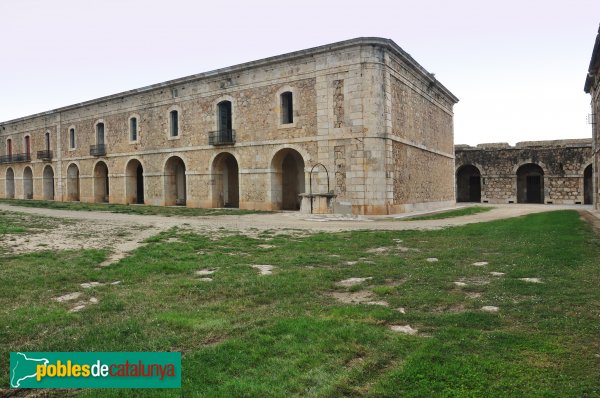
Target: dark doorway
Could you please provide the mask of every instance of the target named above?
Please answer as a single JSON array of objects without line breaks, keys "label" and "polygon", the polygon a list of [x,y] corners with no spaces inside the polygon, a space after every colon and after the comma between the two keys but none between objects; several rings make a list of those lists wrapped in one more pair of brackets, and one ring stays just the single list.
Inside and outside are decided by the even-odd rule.
[{"label": "dark doorway", "polygon": [[143,173],[143,168],[141,164],[138,164],[136,171],[136,182],[137,200],[137,204],[143,204],[144,202],[144,194]]},{"label": "dark doorway", "polygon": [[237,161],[233,155],[229,153],[222,153],[217,156],[213,162],[213,166],[212,170],[213,176],[213,206],[218,208],[222,207],[235,208],[239,208],[239,169]]},{"label": "dark doorway", "polygon": [[300,210],[300,194],[305,192],[305,177],[304,173],[305,163],[300,153],[290,148],[286,148],[277,152],[272,161],[272,169],[273,173],[272,182],[272,203],[274,209],[289,210]]},{"label": "dark doorway", "polygon": [[517,203],[544,203],[544,180],[543,182],[544,173],[541,167],[535,164],[530,163],[521,166],[517,171]]},{"label": "dark doorway", "polygon": [[481,177],[479,169],[472,165],[464,165],[458,169],[456,178],[457,182],[457,202],[481,202]]},{"label": "dark doorway", "polygon": [[593,194],[592,165],[590,164],[585,168],[584,173],[584,204],[592,204],[593,202]]}]

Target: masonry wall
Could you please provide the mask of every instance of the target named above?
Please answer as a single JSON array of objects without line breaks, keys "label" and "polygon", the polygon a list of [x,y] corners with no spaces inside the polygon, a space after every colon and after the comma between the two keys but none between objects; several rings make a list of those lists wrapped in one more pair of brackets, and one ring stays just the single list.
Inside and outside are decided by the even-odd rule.
[{"label": "masonry wall", "polygon": [[[84,202],[97,201],[102,187],[98,171],[103,163],[108,169],[108,200],[112,203],[131,203],[131,165],[139,161],[143,168],[143,197],[146,204],[163,205],[172,203],[168,191],[174,182],[170,165],[179,158],[185,167],[185,204],[191,207],[214,207],[223,204],[224,189],[220,159],[227,154],[232,155],[239,169],[239,208],[270,210],[281,209],[286,176],[281,163],[287,154],[293,154],[301,167],[301,189],[315,193],[334,192],[336,203],[349,207],[354,214],[382,214],[405,210],[401,205],[430,200],[421,194],[404,195],[401,203],[393,199],[393,153],[390,140],[388,96],[384,89],[389,79],[385,61],[394,51],[383,39],[358,39],[351,41],[299,52],[181,79],[0,124],[0,155],[7,154],[6,139],[13,141],[13,154],[24,152],[23,141],[26,135],[31,137],[32,161],[0,163],[0,197],[8,197],[9,173],[14,173],[14,197],[26,198],[25,169],[31,168],[33,176],[33,199],[45,198],[43,171],[49,165],[53,172],[54,200],[70,200],[67,170],[78,168],[79,199]],[[235,144],[221,146],[209,145],[209,133],[218,130],[217,104],[225,100],[232,103],[232,127],[236,134]],[[411,152],[410,161],[423,162],[433,153],[425,148],[436,135],[432,129],[420,127],[405,134],[431,134],[417,145],[410,145],[425,154]],[[293,123],[282,124],[280,94],[287,91],[293,94]],[[90,156],[90,146],[96,144],[97,123],[104,123],[106,155]],[[179,135],[170,137],[169,114],[173,109],[179,113]],[[50,133],[51,160],[38,159],[35,152],[45,149],[44,135]],[[138,119],[138,138],[130,141],[129,122],[133,116]],[[435,180],[423,182],[408,179],[414,187],[439,183]],[[70,129],[75,129],[75,147],[71,148],[69,134]],[[400,167],[420,167],[405,162]],[[414,107],[403,112],[419,112]],[[448,130],[441,131],[437,134],[448,134]]]},{"label": "masonry wall", "polygon": [[453,135],[453,102],[443,95],[434,82],[428,81],[411,71],[403,61],[397,57],[391,56],[388,65],[389,106],[391,110],[389,124],[392,162],[390,171],[393,176],[392,189],[392,206],[400,211],[418,209],[430,209],[452,205],[455,201],[453,168],[454,160]]},{"label": "masonry wall", "polygon": [[[465,166],[473,166],[478,169],[481,179],[481,202],[488,203],[509,203],[526,202],[525,196],[519,197],[518,186],[518,177],[519,171],[522,166],[532,165],[539,166],[543,173],[542,181],[543,187],[543,203],[552,204],[583,204],[585,200],[585,189],[588,183],[592,184],[592,178],[585,182],[584,177],[585,168],[592,165],[592,153],[591,140],[587,139],[575,140],[524,142],[512,147],[507,144],[481,144],[476,147],[471,147],[463,145],[455,146],[457,176]],[[591,195],[592,186],[587,187]]]}]

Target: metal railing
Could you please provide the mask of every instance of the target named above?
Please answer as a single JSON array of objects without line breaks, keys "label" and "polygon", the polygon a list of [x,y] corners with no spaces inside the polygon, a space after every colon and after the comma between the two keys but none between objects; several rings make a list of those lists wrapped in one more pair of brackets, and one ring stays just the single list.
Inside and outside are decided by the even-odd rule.
[{"label": "metal railing", "polygon": [[40,151],[37,151],[37,159],[39,160],[48,161],[52,160],[53,155],[51,150],[44,150]]},{"label": "metal railing", "polygon": [[235,130],[231,129],[232,130],[224,130],[212,131],[208,133],[209,142],[208,140],[209,145],[216,145],[214,146],[223,145],[230,145],[235,144]]},{"label": "metal railing", "polygon": [[101,144],[97,145],[91,145],[90,148],[90,155],[93,156],[102,156],[106,155],[106,144]]},{"label": "metal railing", "polygon": [[18,153],[20,154],[15,154],[0,156],[0,164],[5,163],[29,162],[31,161],[31,157],[30,153]]}]

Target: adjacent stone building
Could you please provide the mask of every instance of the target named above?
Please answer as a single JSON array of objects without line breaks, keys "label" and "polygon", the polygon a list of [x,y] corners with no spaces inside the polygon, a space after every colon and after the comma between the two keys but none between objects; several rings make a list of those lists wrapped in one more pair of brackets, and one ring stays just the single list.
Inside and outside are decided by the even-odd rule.
[{"label": "adjacent stone building", "polygon": [[595,210],[600,210],[600,201],[599,190],[600,188],[598,174],[600,170],[600,155],[599,150],[600,128],[597,123],[600,113],[600,27],[596,38],[585,82],[584,89],[586,93],[591,94],[591,113],[588,120],[592,127],[593,153],[594,184],[593,193],[593,199]]},{"label": "adjacent stone building", "polygon": [[458,99],[393,41],[379,38],[358,38],[186,77],[81,103],[18,119],[0,123],[0,197],[70,201],[167,205],[183,205],[193,207],[235,207],[263,210],[299,210],[301,200],[305,211],[312,203],[318,211],[338,211],[359,214],[385,214],[446,206],[454,203],[453,106]]},{"label": "adjacent stone building", "polygon": [[458,202],[509,203],[583,204],[591,204],[593,199],[592,159],[592,141],[588,139],[575,139],[573,140],[541,141],[520,142],[513,147],[505,143],[481,144],[476,147],[461,145],[455,146],[456,166],[456,190]]}]

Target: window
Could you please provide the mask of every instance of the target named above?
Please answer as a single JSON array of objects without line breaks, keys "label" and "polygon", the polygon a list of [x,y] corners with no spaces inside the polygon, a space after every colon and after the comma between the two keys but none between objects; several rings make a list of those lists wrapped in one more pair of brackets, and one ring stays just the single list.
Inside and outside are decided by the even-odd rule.
[{"label": "window", "polygon": [[69,147],[70,149],[74,149],[75,147],[75,130],[74,128],[70,128],[69,131]]},{"label": "window", "polygon": [[173,137],[178,137],[179,133],[179,124],[178,111],[176,110],[172,110],[169,115],[170,115],[170,136]]},{"label": "window", "polygon": [[51,133],[47,132],[45,134],[45,148],[48,152],[50,149],[50,134]]},{"label": "window", "polygon": [[232,131],[232,105],[230,101],[223,101],[218,104],[218,130],[221,132]]},{"label": "window", "polygon": [[136,117],[132,117],[131,119],[130,117],[130,141],[137,141],[138,137],[138,122]]},{"label": "window", "polygon": [[7,154],[9,157],[12,156],[12,141],[11,139],[7,139]]},{"label": "window", "polygon": [[293,105],[292,92],[287,92],[281,93],[281,124],[288,124],[293,123]]},{"label": "window", "polygon": [[104,143],[105,138],[104,135],[105,131],[104,130],[104,123],[100,122],[101,123],[97,123],[96,128],[96,144],[99,145],[103,145]]}]

